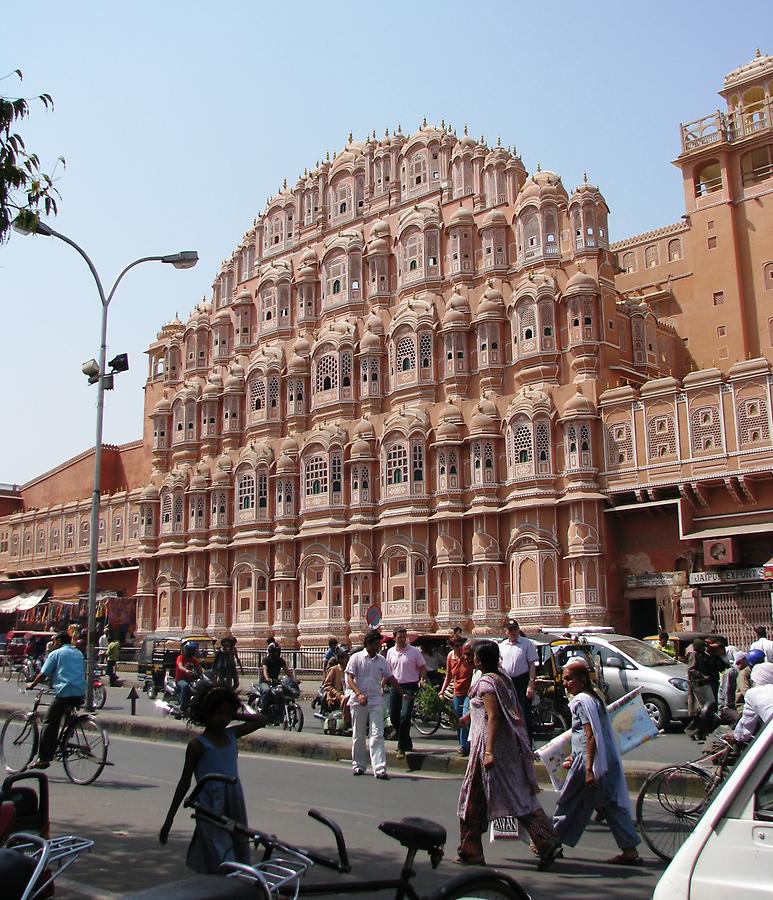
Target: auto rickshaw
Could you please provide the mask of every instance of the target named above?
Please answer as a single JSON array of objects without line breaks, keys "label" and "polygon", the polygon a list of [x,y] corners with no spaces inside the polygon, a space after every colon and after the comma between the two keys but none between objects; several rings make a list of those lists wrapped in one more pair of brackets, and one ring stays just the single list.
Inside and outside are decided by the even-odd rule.
[{"label": "auto rickshaw", "polygon": [[156,633],[145,636],[140,650],[138,660],[138,676],[142,683],[142,689],[148,693],[150,698],[154,700],[158,692],[163,692],[166,671],[174,671],[177,658],[181,651],[181,645],[188,641],[195,641],[199,647],[197,657],[205,670],[212,667],[215,655],[216,640],[209,635],[196,633],[177,635]]},{"label": "auto rickshaw", "polygon": [[[682,631],[673,631],[668,634],[669,639],[669,643],[675,654],[675,658],[681,662],[687,662],[687,652],[694,639],[700,639],[705,640],[710,637],[715,638],[724,637],[714,632]],[[653,635],[642,638],[643,640],[658,647],[660,646],[660,640],[659,635]],[[727,644],[727,639],[723,638]]]},{"label": "auto rickshaw", "polygon": [[535,688],[539,701],[535,706],[533,714],[533,723],[536,732],[548,735],[565,731],[571,727],[571,714],[568,700],[562,679],[562,669],[570,659],[579,656],[584,658],[591,672],[592,680],[604,690],[603,674],[598,660],[593,658],[590,648],[581,637],[556,638],[553,634],[542,633],[535,635],[526,635],[535,644],[538,654]]}]

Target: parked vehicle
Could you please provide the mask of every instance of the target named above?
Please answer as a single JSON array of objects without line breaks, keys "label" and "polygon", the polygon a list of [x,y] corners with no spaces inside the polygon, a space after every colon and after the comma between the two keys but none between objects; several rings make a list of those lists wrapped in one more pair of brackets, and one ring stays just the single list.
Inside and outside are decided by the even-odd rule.
[{"label": "parked vehicle", "polygon": [[[669,642],[671,646],[676,654],[676,659],[681,662],[687,662],[687,650],[695,639],[705,639],[709,637],[722,637],[713,632],[679,631],[669,632]],[[650,643],[658,647],[659,643],[659,635],[643,637],[644,642]]]},{"label": "parked vehicle", "polygon": [[176,660],[181,651],[181,642],[189,640],[195,641],[199,647],[197,657],[205,670],[211,668],[214,661],[216,642],[211,636],[193,633],[184,635],[174,635],[158,633],[145,636],[140,650],[138,660],[138,676],[142,683],[142,688],[153,700],[159,694],[164,692],[166,672],[174,672]]},{"label": "parked vehicle", "polygon": [[[179,719],[183,718],[184,714],[181,707],[181,698],[179,688],[175,680],[173,671],[164,673],[164,679],[162,699],[159,702],[156,694],[156,698],[163,711],[174,718]],[[195,679],[190,683],[193,691],[202,679],[213,683],[214,680],[210,672],[202,672],[201,676]]]},{"label": "parked vehicle", "polygon": [[686,900],[699,897],[742,897],[746,900],[759,900],[771,897],[771,877],[773,853],[773,721],[770,721],[750,745],[701,817],[692,826],[691,832],[660,879],[653,895],[653,900]]},{"label": "parked vehicle", "polygon": [[623,634],[588,632],[577,633],[577,641],[588,648],[603,680],[609,702],[615,701],[637,687],[641,687],[641,696],[646,709],[657,726],[662,729],[673,719],[686,721],[689,717],[687,710],[688,686],[686,665],[676,661],[649,643]]},{"label": "parked vehicle", "polygon": [[304,716],[303,711],[297,701],[300,694],[300,684],[293,676],[285,675],[277,681],[270,683],[253,683],[252,688],[248,695],[248,702],[249,706],[266,717],[268,724],[276,726],[280,725],[286,730],[301,732],[304,722]]}]

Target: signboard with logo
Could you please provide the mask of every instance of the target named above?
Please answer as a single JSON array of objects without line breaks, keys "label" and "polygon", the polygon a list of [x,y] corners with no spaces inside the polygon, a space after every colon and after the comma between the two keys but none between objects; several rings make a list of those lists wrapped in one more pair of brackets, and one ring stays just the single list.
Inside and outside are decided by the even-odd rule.
[{"label": "signboard with logo", "polygon": [[640,588],[666,586],[670,586],[684,583],[685,573],[678,571],[671,572],[652,572],[635,575],[629,575],[627,578],[627,588]]},{"label": "signboard with logo", "polygon": [[749,567],[751,568],[736,569],[716,570],[692,573],[689,577],[689,581],[690,585],[706,585],[761,581],[764,579],[764,567]]}]

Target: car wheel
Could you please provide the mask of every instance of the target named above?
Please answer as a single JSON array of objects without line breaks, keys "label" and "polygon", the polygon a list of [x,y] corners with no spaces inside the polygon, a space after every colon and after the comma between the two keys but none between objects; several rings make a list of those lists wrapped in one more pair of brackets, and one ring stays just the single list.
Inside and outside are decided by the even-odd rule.
[{"label": "car wheel", "polygon": [[669,707],[662,699],[652,696],[645,696],[643,700],[644,705],[650,717],[659,729],[665,728],[671,718]]}]

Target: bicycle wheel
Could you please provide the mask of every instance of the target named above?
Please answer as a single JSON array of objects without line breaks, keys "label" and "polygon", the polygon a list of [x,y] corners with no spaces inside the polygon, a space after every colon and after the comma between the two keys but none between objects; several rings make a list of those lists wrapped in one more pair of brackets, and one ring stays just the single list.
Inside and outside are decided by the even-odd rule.
[{"label": "bicycle wheel", "polygon": [[428,900],[529,900],[528,895],[515,880],[500,873],[489,873],[478,870],[464,873],[452,879],[429,896]]},{"label": "bicycle wheel", "polygon": [[296,703],[292,703],[287,705],[286,713],[285,728],[291,731],[301,732],[304,724],[304,717],[303,710]]},{"label": "bicycle wheel", "polygon": [[83,785],[92,783],[101,773],[106,764],[108,744],[108,736],[101,724],[92,716],[84,714],[76,717],[68,727],[60,743],[60,748],[65,771],[69,779],[74,783]]},{"label": "bicycle wheel", "polygon": [[435,734],[440,727],[441,722],[439,717],[425,715],[414,709],[412,717],[412,725],[416,727],[417,731],[424,736],[429,736]]},{"label": "bicycle wheel", "polygon": [[32,714],[16,711],[10,715],[4,724],[0,736],[0,757],[5,768],[8,772],[13,774],[23,771],[29,764],[38,750],[39,736],[39,724],[37,718]]},{"label": "bicycle wheel", "polygon": [[639,793],[636,806],[636,818],[642,836],[649,847],[660,859],[670,861],[693,830],[698,820],[707,806],[716,786],[714,780],[709,773],[697,767],[678,765],[666,767],[654,773],[646,780]]},{"label": "bicycle wheel", "polygon": [[102,709],[106,703],[107,695],[107,690],[104,685],[98,684],[100,685],[94,685],[93,690],[93,701],[95,709]]}]

